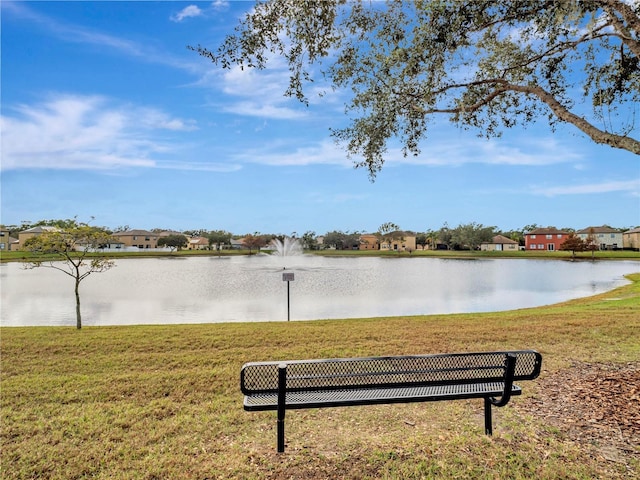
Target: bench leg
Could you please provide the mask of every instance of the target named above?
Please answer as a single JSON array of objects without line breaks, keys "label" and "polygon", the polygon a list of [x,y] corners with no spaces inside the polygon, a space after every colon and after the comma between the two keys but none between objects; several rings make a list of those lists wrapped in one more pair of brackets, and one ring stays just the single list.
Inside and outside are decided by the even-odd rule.
[{"label": "bench leg", "polygon": [[279,365],[278,372],[279,376],[278,397],[277,420],[277,452],[280,453],[284,452],[285,448],[285,433],[284,426],[286,406],[286,365]]},{"label": "bench leg", "polygon": [[277,452],[280,453],[284,452],[285,448],[284,422],[284,409],[283,414],[281,419],[280,411],[278,411],[277,428]]},{"label": "bench leg", "polygon": [[491,409],[492,405],[490,399],[488,398],[484,398],[485,418],[485,433],[490,436],[492,435],[492,413]]}]

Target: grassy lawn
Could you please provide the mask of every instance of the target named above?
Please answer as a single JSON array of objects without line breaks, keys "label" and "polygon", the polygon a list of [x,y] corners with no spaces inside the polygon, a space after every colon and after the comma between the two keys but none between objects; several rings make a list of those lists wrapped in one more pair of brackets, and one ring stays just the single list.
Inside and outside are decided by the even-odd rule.
[{"label": "grassy lawn", "polygon": [[[640,450],[636,446],[614,461],[598,453],[603,446],[595,439],[580,443],[563,428],[536,413],[551,406],[541,399],[544,380],[578,362],[637,365],[640,360],[640,274],[635,274],[631,284],[605,294],[546,307],[497,313],[299,322],[152,326],[65,328],[0,328],[1,351],[0,394],[1,416],[1,479],[143,479],[282,478],[305,479],[348,478],[376,479],[433,478],[544,479],[638,478],[640,474]],[[287,453],[277,455],[274,412],[244,413],[238,375],[243,362],[259,360],[410,354],[531,348],[543,353],[543,372],[539,380],[522,383],[524,394],[502,409],[494,409],[494,437],[483,435],[482,404],[480,400],[291,411],[287,413]]]}]

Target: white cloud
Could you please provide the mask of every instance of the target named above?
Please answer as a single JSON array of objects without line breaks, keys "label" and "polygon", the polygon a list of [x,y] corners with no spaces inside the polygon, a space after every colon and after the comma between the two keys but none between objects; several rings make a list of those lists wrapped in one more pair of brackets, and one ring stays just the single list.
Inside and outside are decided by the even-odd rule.
[{"label": "white cloud", "polygon": [[305,113],[293,109],[272,104],[268,104],[256,102],[242,101],[222,108],[223,111],[240,115],[283,120],[297,119],[306,117]]},{"label": "white cloud", "polygon": [[570,195],[582,195],[597,194],[617,192],[627,192],[634,196],[640,196],[640,179],[633,180],[611,181],[605,181],[597,183],[590,183],[579,185],[569,185],[549,187],[533,187],[531,190],[534,194],[547,196]]},{"label": "white cloud", "polygon": [[74,169],[111,169],[123,167],[153,167],[156,163],[153,156],[176,148],[166,140],[166,132],[159,140],[161,131],[187,131],[196,128],[193,121],[174,118],[159,110],[126,105],[114,105],[112,101],[100,96],[84,96],[62,95],[37,105],[21,105],[14,108],[15,114],[0,116],[0,128],[2,132],[2,170],[37,168]]},{"label": "white cloud", "polygon": [[197,130],[196,122],[193,120],[186,120],[169,116],[169,115],[164,112],[151,108],[141,108],[136,110],[137,120],[139,124],[151,129],[163,129],[175,131],[188,131]]},{"label": "white cloud", "polygon": [[242,166],[238,164],[224,163],[212,163],[190,162],[159,162],[154,165],[159,169],[166,169],[186,171],[220,172],[233,172],[241,170]]},{"label": "white cloud", "polygon": [[233,157],[236,161],[243,163],[255,163],[276,166],[299,166],[325,164],[335,165],[352,166],[352,162],[347,158],[345,152],[333,142],[329,140],[324,140],[319,143],[307,146],[299,147],[293,147],[300,142],[293,140],[291,144],[275,143],[265,145],[259,149],[253,150],[246,150],[241,155],[237,155]]},{"label": "white cloud", "polygon": [[[268,61],[268,68],[264,70],[234,66],[229,69],[210,68],[193,84],[202,87],[209,88],[225,95],[216,97],[216,103],[211,105],[214,109],[238,115],[271,119],[290,119],[311,118],[309,109],[297,99],[283,95],[289,86],[290,76],[290,71],[286,60],[281,57],[271,55]],[[337,100],[343,93],[335,92],[321,81],[307,86],[308,101],[312,105],[317,104],[334,106],[342,103]],[[314,114],[318,114],[317,109]]]},{"label": "white cloud", "polygon": [[397,141],[392,141],[385,156],[387,166],[402,164],[433,166],[451,166],[455,167],[473,163],[478,164],[514,166],[546,166],[564,163],[578,163],[583,160],[582,155],[573,149],[558,142],[553,138],[537,138],[533,140],[519,138],[515,140],[493,139],[487,140],[470,137],[466,131],[460,136],[448,133],[440,136],[438,132],[433,132],[421,144],[421,153],[417,156],[411,155],[404,157]]},{"label": "white cloud", "polygon": [[183,21],[186,18],[191,18],[200,16],[204,13],[198,6],[194,5],[189,5],[181,10],[181,11],[175,14],[170,17],[171,20],[178,23]]},{"label": "white cloud", "polygon": [[229,6],[229,1],[227,0],[216,0],[212,2],[211,7],[212,9],[217,11],[226,10]]},{"label": "white cloud", "polygon": [[36,11],[28,7],[25,2],[3,2],[2,10],[40,26],[51,35],[57,38],[70,43],[78,43],[86,45],[93,45],[121,53],[131,57],[137,58],[149,63],[164,65],[194,73],[202,74],[203,64],[197,58],[187,61],[182,58],[178,58],[164,51],[160,51],[152,47],[127,39],[90,29],[82,25],[64,22]]},{"label": "white cloud", "polygon": [[[524,141],[516,145],[496,140],[485,140],[463,137],[454,140],[449,136],[438,140],[432,138],[425,141],[420,155],[404,157],[400,148],[394,140],[384,156],[386,168],[402,165],[409,165],[429,167],[460,167],[470,164],[540,167],[582,161],[582,156],[569,148],[560,144],[553,139],[544,139],[531,143]],[[301,139],[293,138],[287,141],[272,142],[264,145],[259,149],[247,150],[235,156],[235,160],[242,163],[256,163],[275,166],[334,165],[351,167],[362,159],[356,156],[349,158],[343,146],[328,138],[312,144],[300,145]],[[247,103],[237,104],[232,108],[244,109],[243,114],[258,116],[271,106]],[[285,118],[288,113],[295,119],[296,112],[281,109],[279,118]],[[273,118],[277,117],[275,111],[268,114]]]},{"label": "white cloud", "polygon": [[260,71],[252,69],[243,69],[236,67],[224,71],[221,75],[208,78],[207,82],[213,81],[213,87],[221,90],[229,101],[222,105],[215,105],[217,109],[238,115],[282,120],[297,119],[307,117],[308,113],[303,105],[295,99],[288,98],[283,95],[289,80],[289,69],[275,66],[267,71]]}]

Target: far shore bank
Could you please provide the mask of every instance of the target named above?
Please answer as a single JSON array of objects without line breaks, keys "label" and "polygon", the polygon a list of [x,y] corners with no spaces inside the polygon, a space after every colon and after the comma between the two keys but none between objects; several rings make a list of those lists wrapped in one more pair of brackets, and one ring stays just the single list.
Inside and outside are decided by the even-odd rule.
[{"label": "far shore bank", "polygon": [[[579,252],[574,255],[569,251],[544,251],[540,252],[528,251],[518,251],[514,252],[498,251],[433,250],[417,250],[409,252],[381,251],[337,250],[324,250],[304,251],[305,255],[352,257],[368,257],[372,256],[394,258],[426,258],[473,259],[522,259],[584,261],[625,260],[640,261],[640,251],[625,250],[586,252]],[[96,256],[118,259],[131,258],[167,258],[178,257],[182,258],[206,256],[211,257],[220,257],[258,255],[271,255],[271,251],[265,250],[258,251],[238,250],[223,250],[219,252],[211,250],[183,250],[171,252],[154,250],[143,250],[139,252],[115,252],[95,253]],[[29,261],[37,257],[25,251],[2,251],[0,255],[0,263]],[[44,256],[37,256],[41,261]]]}]

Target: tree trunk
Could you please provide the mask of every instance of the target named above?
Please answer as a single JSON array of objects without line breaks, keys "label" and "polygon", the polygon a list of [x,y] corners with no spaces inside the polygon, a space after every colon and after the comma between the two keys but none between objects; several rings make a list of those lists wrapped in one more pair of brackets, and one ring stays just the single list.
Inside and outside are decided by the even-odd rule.
[{"label": "tree trunk", "polygon": [[81,315],[80,302],[79,287],[80,283],[78,279],[76,279],[75,286],[76,307],[76,311],[77,329],[80,330],[81,328]]}]

